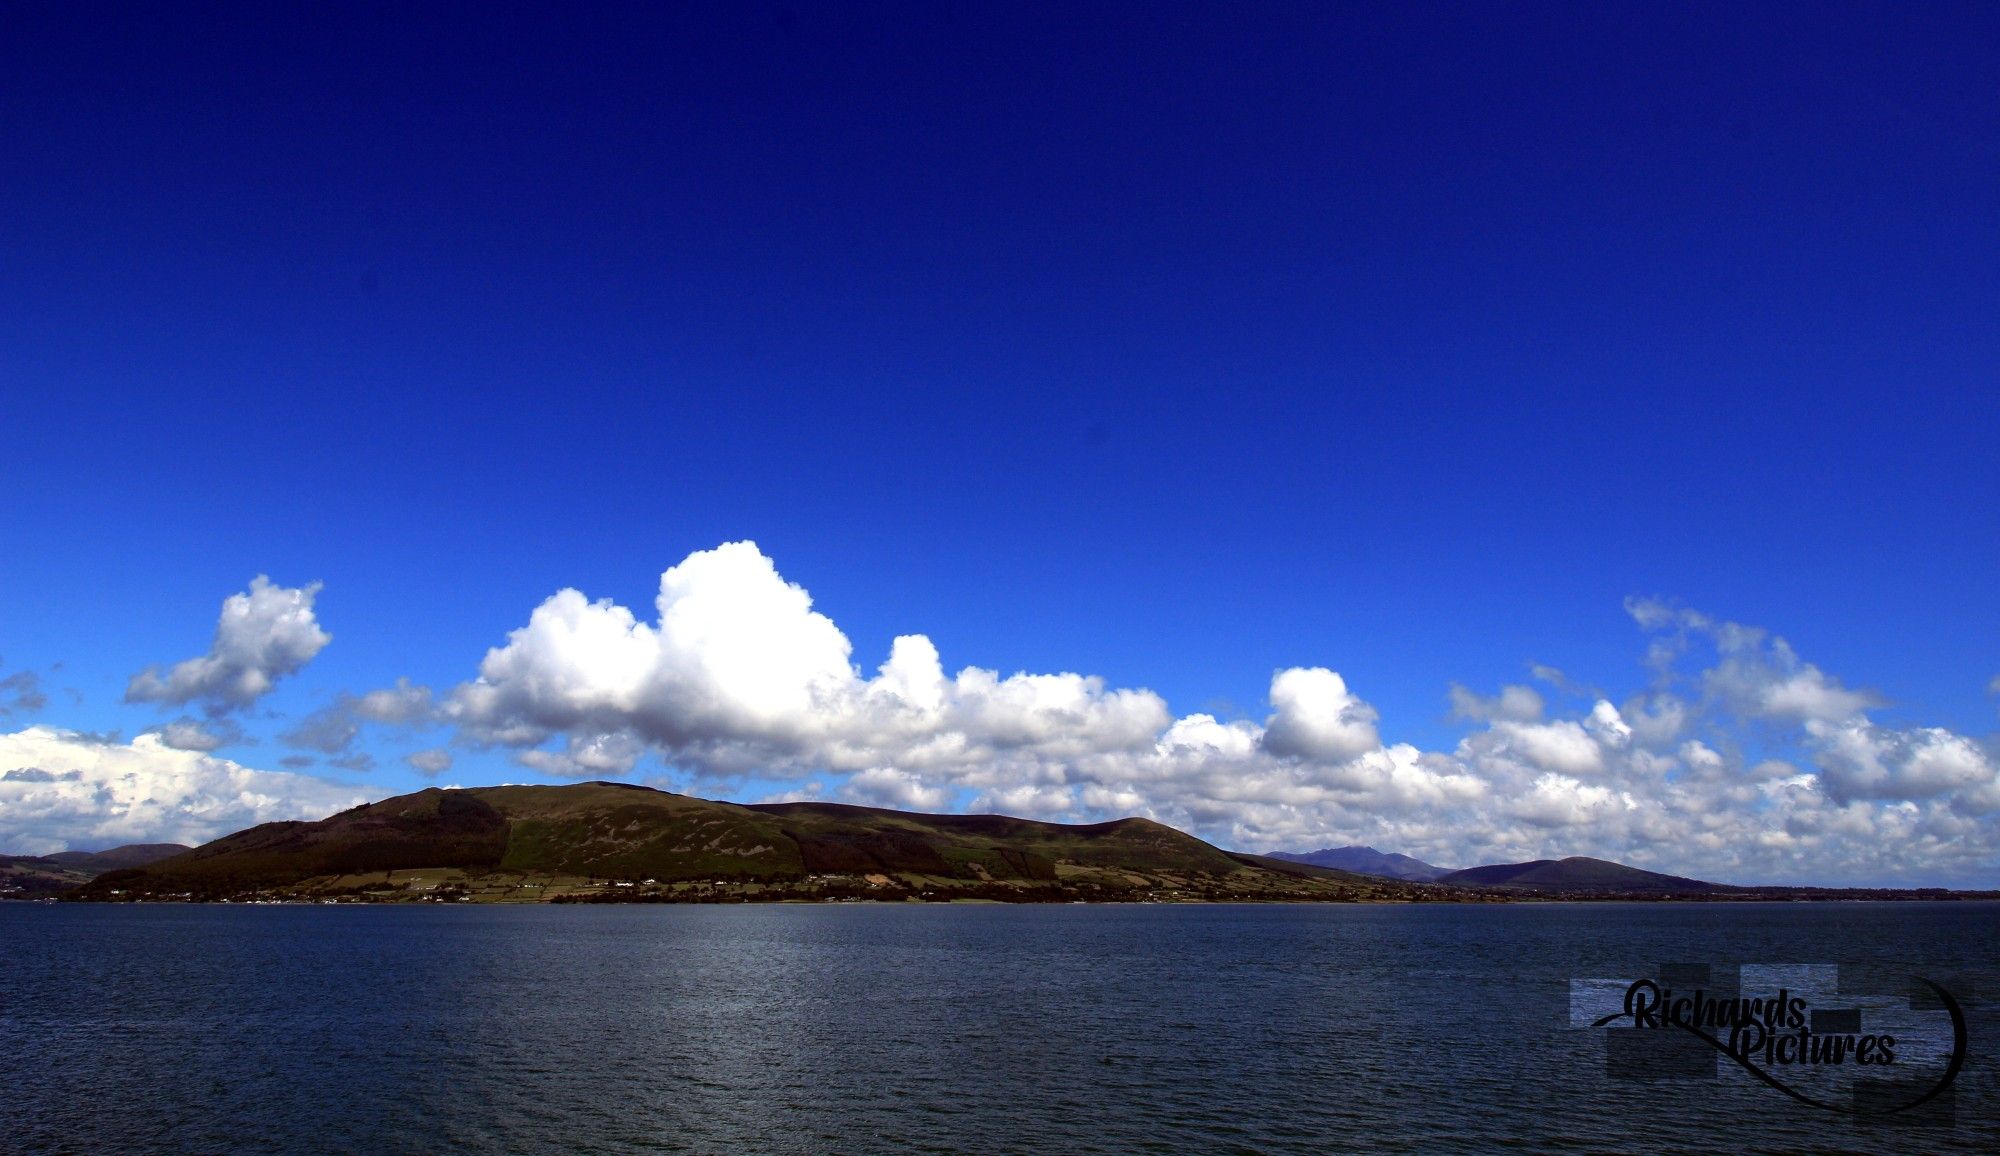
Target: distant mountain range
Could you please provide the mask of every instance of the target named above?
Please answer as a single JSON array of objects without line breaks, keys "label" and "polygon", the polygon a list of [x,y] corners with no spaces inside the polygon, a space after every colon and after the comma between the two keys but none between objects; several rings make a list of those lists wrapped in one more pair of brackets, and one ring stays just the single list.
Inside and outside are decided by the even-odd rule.
[{"label": "distant mountain range", "polygon": [[0,856],[0,899],[28,899],[52,897],[80,886],[107,870],[142,867],[192,849],[182,844],[132,844],[100,852],[65,851],[45,856]]},{"label": "distant mountain range", "polygon": [[1273,852],[1269,858],[1310,864],[1384,878],[1468,888],[1547,894],[1709,895],[1752,890],[1652,872],[1609,861],[1583,857],[1480,866],[1461,870],[1444,869],[1403,854],[1385,853],[1367,846],[1350,846],[1303,853]]},{"label": "distant mountain range", "polygon": [[1270,858],[1325,867],[1381,877],[1419,882],[1430,882],[1452,873],[1452,869],[1435,866],[1404,854],[1382,852],[1368,846],[1345,846],[1300,853],[1272,852]]},{"label": "distant mountain range", "polygon": [[1444,889],[1226,851],[1152,820],[1131,818],[1090,825],[1062,825],[994,815],[931,815],[819,802],[748,805],[709,801],[632,785],[601,783],[426,790],[351,809],[319,821],[263,824],[138,868],[103,872],[69,895],[80,900],[207,899],[530,901],[713,901],[888,898],[1039,900],[1108,899],[1358,900],[1455,898]]},{"label": "distant mountain range", "polygon": [[148,844],[130,844],[98,852],[68,851],[51,854],[43,858],[67,867],[98,873],[108,870],[141,867],[193,849],[187,845],[176,843],[152,843]]}]

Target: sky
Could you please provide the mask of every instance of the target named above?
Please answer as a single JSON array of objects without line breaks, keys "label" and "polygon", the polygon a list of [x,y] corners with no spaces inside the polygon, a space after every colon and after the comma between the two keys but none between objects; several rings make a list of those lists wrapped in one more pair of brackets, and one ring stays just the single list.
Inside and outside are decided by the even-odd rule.
[{"label": "sky", "polygon": [[615,778],[734,801],[811,798],[1080,821],[1143,813],[1244,851],[1365,843],[1452,866],[1584,853],[1726,882],[2000,885],[2000,464],[2000,89],[1991,82],[2000,11],[1989,5],[749,5],[10,6],[0,20],[0,854],[203,838],[435,785]]}]

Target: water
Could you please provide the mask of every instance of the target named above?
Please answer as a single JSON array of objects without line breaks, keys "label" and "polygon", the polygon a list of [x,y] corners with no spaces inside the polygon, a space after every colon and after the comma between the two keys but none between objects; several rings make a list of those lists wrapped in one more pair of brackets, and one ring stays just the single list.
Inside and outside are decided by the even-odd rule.
[{"label": "water", "polygon": [[2000,957],[2000,904],[1799,905],[1203,906],[276,907],[0,905],[0,1148],[30,1152],[1123,1152],[2000,1150],[1999,1018],[1975,1006],[1953,1128],[1864,1129],[1741,1080],[1616,1083],[1605,1079],[1603,1033],[1569,1027],[1570,979],[1640,974],[1661,961],[1874,962],[1940,974],[1992,968]]}]

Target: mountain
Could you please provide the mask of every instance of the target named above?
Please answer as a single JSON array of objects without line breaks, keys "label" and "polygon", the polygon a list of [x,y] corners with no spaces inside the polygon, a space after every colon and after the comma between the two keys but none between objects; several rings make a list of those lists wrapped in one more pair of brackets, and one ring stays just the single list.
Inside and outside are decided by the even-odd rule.
[{"label": "mountain", "polygon": [[181,844],[126,845],[103,852],[60,852],[45,856],[0,856],[0,899],[33,899],[53,897],[79,886],[106,870],[145,865],[191,849]]},{"label": "mountain", "polygon": [[49,860],[69,867],[97,873],[113,869],[141,867],[193,849],[186,845],[175,843],[130,844],[98,852],[66,851],[44,856]]},{"label": "mountain", "polygon": [[1464,893],[1223,851],[1178,830],[1139,817],[1086,825],[1055,824],[994,815],[934,815],[816,802],[751,805],[714,802],[633,785],[602,783],[427,790],[358,807],[319,821],[263,824],[139,868],[104,872],[72,894],[77,899],[250,899],[522,901],[725,901],[800,898],[1175,899],[1461,899]]},{"label": "mountain", "polygon": [[1447,885],[1543,892],[1629,894],[1714,894],[1738,889],[1703,881],[1656,873],[1608,861],[1584,857],[1571,857],[1558,860],[1540,860],[1523,863],[1482,866],[1444,874],[1435,881]]},{"label": "mountain", "polygon": [[0,856],[0,899],[36,899],[56,896],[88,882],[94,873],[66,867],[45,857],[23,856]]},{"label": "mountain", "polygon": [[1450,873],[1451,869],[1438,867],[1399,853],[1385,853],[1368,846],[1345,846],[1301,853],[1273,852],[1268,858],[1338,869],[1373,876],[1419,882],[1430,882]]}]

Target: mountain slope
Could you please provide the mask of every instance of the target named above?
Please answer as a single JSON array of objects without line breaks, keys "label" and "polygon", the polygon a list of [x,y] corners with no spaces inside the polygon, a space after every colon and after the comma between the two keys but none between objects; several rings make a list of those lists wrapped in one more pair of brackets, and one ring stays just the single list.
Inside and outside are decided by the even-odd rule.
[{"label": "mountain slope", "polygon": [[0,899],[38,899],[56,896],[75,888],[107,870],[145,865],[190,850],[181,844],[145,844],[124,846],[101,852],[64,851],[45,856],[0,856]]},{"label": "mountain slope", "polygon": [[1441,875],[1436,882],[1446,885],[1559,892],[1704,894],[1730,890],[1722,885],[1647,871],[1614,862],[1585,857],[1482,866]]},{"label": "mountain slope", "polygon": [[0,856],[0,899],[39,899],[60,895],[89,881],[94,873],[61,864],[46,857],[28,856]]},{"label": "mountain slope", "polygon": [[1419,882],[1430,882],[1450,873],[1452,869],[1438,867],[1401,853],[1385,853],[1368,846],[1353,845],[1300,853],[1272,852],[1270,858],[1331,868],[1368,875]]}]

